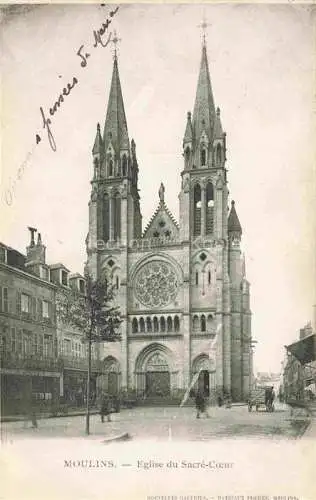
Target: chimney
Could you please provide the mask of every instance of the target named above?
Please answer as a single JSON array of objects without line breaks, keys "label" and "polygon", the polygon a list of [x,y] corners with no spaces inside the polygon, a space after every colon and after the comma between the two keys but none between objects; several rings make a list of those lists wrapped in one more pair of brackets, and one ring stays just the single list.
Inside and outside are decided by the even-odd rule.
[{"label": "chimney", "polygon": [[[28,227],[31,234],[31,238],[30,245],[27,247],[26,252],[27,259],[26,260],[26,267],[32,267],[37,266],[40,264],[45,264],[45,255],[46,247],[42,244],[41,235],[42,234],[38,233],[37,244],[35,245],[34,233],[37,232],[37,229],[32,227]],[[34,268],[33,271],[37,274],[39,274],[39,270]]]}]

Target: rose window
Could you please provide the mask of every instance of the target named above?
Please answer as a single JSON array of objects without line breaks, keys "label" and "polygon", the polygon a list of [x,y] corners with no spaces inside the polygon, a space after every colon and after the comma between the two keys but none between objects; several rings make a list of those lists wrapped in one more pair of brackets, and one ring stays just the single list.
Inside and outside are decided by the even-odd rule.
[{"label": "rose window", "polygon": [[144,265],[137,274],[135,281],[135,294],[138,300],[144,305],[154,307],[163,307],[175,300],[178,290],[178,280],[175,271],[169,263],[158,261],[150,262]]}]

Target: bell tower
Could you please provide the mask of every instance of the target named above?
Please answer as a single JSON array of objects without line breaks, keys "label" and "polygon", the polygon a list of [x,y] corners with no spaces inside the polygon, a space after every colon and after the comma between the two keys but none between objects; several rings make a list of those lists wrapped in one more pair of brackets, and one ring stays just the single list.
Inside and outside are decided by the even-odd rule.
[{"label": "bell tower", "polygon": [[138,164],[136,154],[136,145],[134,140],[129,140],[127,124],[118,67],[117,44],[119,40],[115,34],[112,40],[115,47],[112,77],[106,117],[102,134],[100,124],[97,125],[95,141],[92,151],[93,161],[93,178],[91,182],[92,189],[89,207],[90,215],[89,224],[88,247],[93,248],[100,248],[115,246],[126,246],[130,240],[141,237],[142,225],[142,219],[140,209],[138,187]]},{"label": "bell tower", "polygon": [[[216,386],[219,393],[231,394],[231,347],[230,324],[230,290],[228,270],[228,240],[227,217],[228,193],[226,170],[226,136],[222,128],[220,110],[215,105],[212,88],[207,53],[206,38],[204,31],[202,45],[202,53],[193,113],[188,112],[183,142],[183,164],[181,192],[179,196],[180,204],[180,236],[182,244],[188,248],[187,266],[190,283],[187,293],[187,301],[189,305],[190,325],[194,324],[194,315],[198,312],[215,318],[217,336],[216,353]],[[205,30],[207,24],[203,23],[201,27]]]}]

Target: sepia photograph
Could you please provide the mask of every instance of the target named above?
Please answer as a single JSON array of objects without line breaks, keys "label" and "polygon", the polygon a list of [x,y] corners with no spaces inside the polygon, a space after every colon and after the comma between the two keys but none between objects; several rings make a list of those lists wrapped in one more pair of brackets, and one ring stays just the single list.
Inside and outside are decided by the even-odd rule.
[{"label": "sepia photograph", "polygon": [[315,6],[311,3],[157,3],[0,4],[1,28],[0,311],[1,449],[1,497],[5,500],[51,499],[212,500],[313,500],[316,496],[314,474],[316,426],[316,345]]}]

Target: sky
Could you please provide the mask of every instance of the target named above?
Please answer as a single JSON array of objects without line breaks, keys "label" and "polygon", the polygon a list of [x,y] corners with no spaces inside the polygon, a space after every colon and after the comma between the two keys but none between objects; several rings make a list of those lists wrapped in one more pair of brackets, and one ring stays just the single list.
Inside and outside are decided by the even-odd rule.
[{"label": "sky", "polygon": [[[221,108],[222,125],[227,135],[227,162],[230,200],[234,199],[243,230],[242,248],[246,255],[247,277],[251,284],[252,334],[257,343],[255,349],[255,369],[261,371],[279,371],[284,355],[284,345],[296,340],[301,327],[312,318],[312,305],[316,303],[315,284],[315,152],[313,142],[315,115],[313,109],[315,78],[313,47],[314,41],[315,8],[310,5],[221,4],[213,5],[121,5],[108,31],[116,29],[119,37],[119,69],[130,139],[135,139],[139,166],[139,182],[144,229],[157,206],[159,184],[164,181],[166,204],[179,221],[180,173],[183,167],[182,144],[187,112],[193,110],[201,53],[201,32],[198,27],[204,16],[210,25],[207,31],[207,49],[215,104]],[[62,262],[73,272],[82,272],[85,259],[85,240],[88,230],[88,205],[92,172],[92,150],[98,121],[103,128],[112,72],[113,54],[110,46],[93,48],[93,31],[99,29],[108,16],[110,6],[92,5],[72,5],[14,6],[1,13],[2,48],[1,54],[2,96],[0,203],[1,207],[0,240],[24,253],[29,240],[27,226],[37,227],[46,246],[48,263]],[[40,111],[49,109],[75,75],[78,81],[53,117],[51,127],[57,148],[55,152],[51,149]],[[83,45],[83,52],[90,54],[85,68],[76,52]],[[36,145],[36,133],[42,140]]]}]

